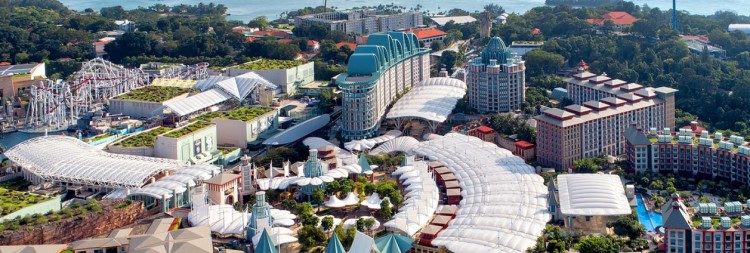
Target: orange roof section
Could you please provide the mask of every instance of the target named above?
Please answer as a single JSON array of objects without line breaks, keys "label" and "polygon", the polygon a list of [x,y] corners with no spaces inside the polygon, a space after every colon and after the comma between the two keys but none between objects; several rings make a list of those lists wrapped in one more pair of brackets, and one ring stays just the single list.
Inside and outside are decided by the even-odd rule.
[{"label": "orange roof section", "polygon": [[495,132],[493,131],[495,130],[490,127],[483,125],[481,126],[476,128],[476,130],[484,134],[489,134]]},{"label": "orange roof section", "polygon": [[519,141],[515,142],[515,146],[520,148],[522,149],[526,149],[533,148],[535,145],[529,142],[521,140],[522,141]]},{"label": "orange roof section", "polygon": [[631,25],[639,20],[626,12],[610,12],[603,15],[602,18],[596,19],[587,19],[587,22],[592,24],[603,25],[605,21],[610,20],[616,25]]},{"label": "orange roof section", "polygon": [[336,44],[337,48],[342,48],[343,46],[347,46],[352,50],[356,49],[357,45],[357,44],[349,42],[340,42]]},{"label": "orange roof section", "polygon": [[438,29],[434,28],[413,28],[408,30],[410,32],[414,33],[418,39],[422,39],[436,37],[443,36],[447,35],[447,33]]}]

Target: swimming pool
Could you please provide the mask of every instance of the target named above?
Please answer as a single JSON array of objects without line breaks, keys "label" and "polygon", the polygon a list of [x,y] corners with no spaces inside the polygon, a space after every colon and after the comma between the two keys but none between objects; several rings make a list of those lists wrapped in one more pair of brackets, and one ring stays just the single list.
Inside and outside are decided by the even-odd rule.
[{"label": "swimming pool", "polygon": [[636,210],[641,224],[643,224],[645,228],[646,232],[655,232],[656,227],[662,226],[662,214],[647,210],[641,195],[639,194],[637,197],[637,208]]}]

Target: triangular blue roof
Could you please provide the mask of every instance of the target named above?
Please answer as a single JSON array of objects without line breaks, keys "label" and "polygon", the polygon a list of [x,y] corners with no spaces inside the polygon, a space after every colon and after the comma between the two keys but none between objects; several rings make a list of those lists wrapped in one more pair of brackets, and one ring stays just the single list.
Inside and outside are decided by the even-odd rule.
[{"label": "triangular blue roof", "polygon": [[385,236],[375,239],[375,243],[378,249],[382,253],[404,253],[412,248],[413,240],[412,238],[405,236],[391,233]]},{"label": "triangular blue roof", "polygon": [[326,253],[346,253],[346,251],[339,239],[335,231],[329,240],[329,241],[326,247],[325,252]]},{"label": "triangular blue roof", "polygon": [[257,253],[278,253],[278,252],[270,238],[267,232],[268,231],[264,229],[261,235],[261,237],[256,248],[254,252]]},{"label": "triangular blue roof", "polygon": [[363,151],[360,155],[358,163],[362,169],[362,173],[364,173],[368,171],[372,171],[372,170],[366,156],[364,152]]}]

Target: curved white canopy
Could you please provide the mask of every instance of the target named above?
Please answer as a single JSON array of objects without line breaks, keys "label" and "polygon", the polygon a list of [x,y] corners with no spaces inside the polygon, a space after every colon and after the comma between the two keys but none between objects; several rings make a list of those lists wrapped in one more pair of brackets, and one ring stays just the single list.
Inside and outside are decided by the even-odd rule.
[{"label": "curved white canopy", "polygon": [[462,98],[466,93],[466,84],[458,79],[442,77],[437,77],[424,80],[411,90],[403,97],[397,101],[386,116],[387,119],[392,119],[405,117],[410,118],[421,118],[429,121],[444,122],[453,110],[458,100]]},{"label": "curved white canopy", "polygon": [[325,206],[333,208],[339,208],[347,205],[341,200],[336,197],[337,196],[332,195],[328,198],[330,199],[325,203]]},{"label": "curved white canopy", "polygon": [[341,201],[346,205],[356,205],[360,200],[354,192],[349,192],[349,194]]},{"label": "curved white canopy", "polygon": [[593,216],[607,216],[626,215],[631,213],[631,209],[629,203],[625,194],[622,182],[619,176],[615,175],[601,174],[570,174],[568,175],[559,175],[557,178],[560,203],[561,212],[566,215]]},{"label": "curved white canopy", "polygon": [[400,167],[397,171],[400,170],[405,173],[400,173],[402,179],[406,179],[403,185],[409,185],[406,189],[407,193],[405,194],[406,200],[402,203],[403,205],[399,208],[399,212],[394,215],[392,220],[385,223],[385,226],[399,230],[409,235],[413,235],[428,223],[430,218],[437,209],[439,200],[439,193],[436,183],[428,169],[427,163],[423,161],[413,162],[412,165]]},{"label": "curved white canopy", "polygon": [[161,172],[168,170],[179,170],[183,168],[182,164],[176,160],[117,154],[108,153],[93,147],[73,137],[53,135],[32,138],[16,145],[9,149],[4,153],[9,159],[22,167],[27,171],[46,180],[53,181],[77,183],[88,185],[101,185],[116,188],[140,188],[146,183],[148,179]]},{"label": "curved white canopy", "polygon": [[397,151],[406,153],[410,155],[413,154],[413,148],[420,144],[418,140],[410,136],[401,136],[388,141],[369,151],[369,155],[378,155],[382,153],[388,153]]},{"label": "curved white canopy", "polygon": [[527,248],[534,245],[537,237],[541,235],[546,223],[551,218],[547,209],[547,190],[541,177],[535,174],[535,169],[527,164],[520,158],[515,156],[509,151],[474,137],[453,133],[441,137],[432,135],[431,140],[420,144],[414,151],[418,154],[442,162],[455,175],[461,186],[462,199],[455,220],[432,241],[432,245],[443,246],[454,252],[525,252]]}]

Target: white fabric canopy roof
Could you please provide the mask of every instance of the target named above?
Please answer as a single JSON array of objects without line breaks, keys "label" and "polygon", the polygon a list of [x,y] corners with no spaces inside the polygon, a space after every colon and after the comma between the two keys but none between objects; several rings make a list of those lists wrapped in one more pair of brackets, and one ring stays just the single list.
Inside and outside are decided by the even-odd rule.
[{"label": "white fabric canopy roof", "polygon": [[557,178],[560,203],[561,212],[566,215],[597,216],[606,216],[627,215],[631,213],[631,209],[624,191],[624,187],[619,176],[615,175],[601,174],[569,174],[565,175],[559,175]]},{"label": "white fabric canopy roof", "polygon": [[432,241],[432,245],[443,246],[454,252],[525,252],[527,248],[534,245],[550,218],[547,208],[547,190],[541,177],[535,174],[534,168],[528,165],[520,158],[492,143],[485,142],[477,138],[451,132],[443,137],[432,135],[430,141],[423,142],[414,150],[417,154],[443,163],[455,175],[461,186],[462,199],[455,220]]},{"label": "white fabric canopy roof", "polygon": [[382,153],[399,152],[403,152],[409,155],[413,154],[413,148],[420,144],[418,140],[410,136],[401,136],[385,142],[374,149],[370,150],[369,155],[378,155]]},{"label": "white fabric canopy roof", "polygon": [[457,79],[444,77],[437,77],[428,79],[421,82],[403,97],[397,101],[386,116],[387,119],[392,119],[405,117],[412,118],[421,118],[429,121],[440,122],[444,122],[453,110],[458,100],[462,98],[466,93],[467,86],[464,82]]},{"label": "white fabric canopy roof", "polygon": [[360,201],[359,197],[355,196],[357,195],[353,193],[355,192],[349,192],[349,194],[341,201],[346,205],[356,205]]},{"label": "white fabric canopy roof", "polygon": [[372,216],[363,216],[356,218],[348,219],[344,221],[344,228],[347,229],[351,227],[355,227],[356,229],[356,223],[359,218],[367,219],[371,218],[375,220],[375,222],[371,229],[374,230],[380,227],[381,224],[380,223],[377,219]]},{"label": "white fabric canopy roof", "polygon": [[[188,219],[192,226],[203,226],[210,227],[212,231],[224,235],[234,234],[235,235],[242,235],[247,225],[252,217],[252,213],[247,211],[243,212],[236,211],[232,205],[223,204],[217,205],[208,204],[207,194],[195,194],[193,197],[192,211],[188,214]],[[294,225],[296,216],[288,211],[284,210],[271,209],[270,211],[273,218],[273,224],[279,226],[289,226]],[[284,234],[290,234],[283,231],[288,231],[288,229],[282,228],[274,228],[269,235],[276,235],[272,233],[281,231]]]},{"label": "white fabric canopy roof", "polygon": [[179,170],[183,168],[182,164],[176,160],[117,154],[109,153],[95,148],[75,138],[57,135],[50,135],[32,138],[14,146],[4,153],[10,160],[21,166],[25,170],[46,180],[53,181],[78,183],[86,185],[100,185],[115,188],[141,188],[150,177],[167,170]]},{"label": "white fabric canopy roof", "polygon": [[219,89],[212,89],[188,97],[180,100],[165,104],[165,107],[171,111],[178,116],[184,116],[220,103],[226,101],[232,97]]},{"label": "white fabric canopy roof", "polygon": [[347,205],[343,202],[343,201],[337,198],[336,196],[332,195],[328,198],[330,199],[325,203],[325,206],[333,208],[340,208]]},{"label": "white fabric canopy roof", "polygon": [[407,166],[401,167],[396,171],[409,171],[401,174],[401,180],[406,179],[403,185],[408,185],[406,194],[405,195],[406,199],[392,219],[384,224],[387,227],[398,229],[411,236],[425,226],[436,210],[439,202],[439,192],[435,181],[432,177],[432,173],[428,172],[427,162],[419,161]]},{"label": "white fabric canopy roof", "polygon": [[340,148],[333,144],[328,141],[318,137],[309,137],[303,140],[303,144],[307,146],[312,149],[317,149],[319,150],[325,146],[333,146],[336,151],[337,155],[336,156],[338,160],[336,164],[341,164],[345,165],[350,164],[357,164],[357,157],[348,151]]}]

